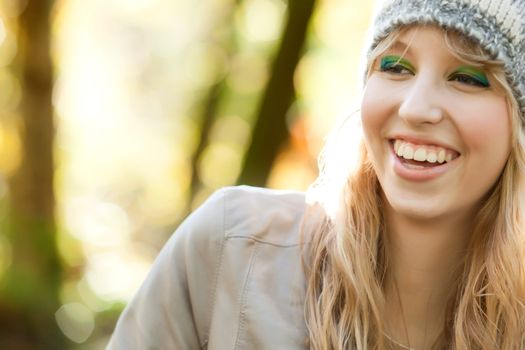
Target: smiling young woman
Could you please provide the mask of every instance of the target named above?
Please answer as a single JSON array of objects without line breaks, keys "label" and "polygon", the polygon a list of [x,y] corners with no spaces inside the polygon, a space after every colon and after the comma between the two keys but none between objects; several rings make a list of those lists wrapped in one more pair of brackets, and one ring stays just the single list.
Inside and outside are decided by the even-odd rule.
[{"label": "smiling young woman", "polygon": [[362,102],[362,121],[368,153],[388,204],[396,213],[423,218],[431,218],[443,222],[452,216],[467,218],[467,222],[482,198],[494,184],[501,173],[511,150],[511,122],[506,97],[502,88],[482,61],[470,64],[453,54],[446,43],[444,31],[434,26],[417,27],[404,30],[386,51],[376,58],[369,75]]},{"label": "smiling young woman", "polygon": [[347,153],[351,125],[348,120],[336,126],[322,153],[320,176],[305,195],[297,193],[241,187],[221,190],[187,219],[164,248],[142,288],[120,318],[108,349],[170,348],[183,349],[387,349],[495,349],[508,350],[525,349],[525,128],[525,2],[508,0],[388,0],[381,9],[373,26],[360,119],[362,133],[357,164],[350,164]]}]

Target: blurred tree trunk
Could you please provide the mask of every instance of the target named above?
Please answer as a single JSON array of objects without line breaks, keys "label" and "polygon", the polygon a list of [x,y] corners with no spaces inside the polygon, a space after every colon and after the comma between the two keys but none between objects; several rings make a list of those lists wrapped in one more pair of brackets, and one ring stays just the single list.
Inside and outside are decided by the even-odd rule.
[{"label": "blurred tree trunk", "polygon": [[199,175],[199,171],[198,167],[200,158],[209,142],[210,134],[213,124],[216,118],[217,108],[220,102],[225,83],[225,77],[208,89],[208,93],[204,99],[204,108],[200,119],[201,125],[200,136],[198,144],[191,160],[192,168],[192,174],[190,188],[190,193],[191,197],[188,203],[188,211],[189,211],[197,193],[202,185]]},{"label": "blurred tree trunk", "polygon": [[315,7],[315,0],[288,0],[288,17],[278,52],[274,61],[271,77],[267,85],[259,108],[257,120],[252,135],[252,141],[246,155],[242,173],[239,178],[239,183],[261,186],[265,185],[274,161],[281,147],[288,137],[288,132],[286,122],[286,115],[294,100],[295,92],[293,81],[294,72],[300,59],[306,36],[309,22]]},{"label": "blurred tree trunk", "polygon": [[[211,86],[203,100],[204,108],[200,117],[201,129],[199,141],[191,160],[192,168],[192,175],[190,187],[190,193],[191,197],[188,203],[188,212],[202,184],[199,175],[198,166],[200,158],[209,143],[210,134],[214,121],[216,120],[218,107],[224,91],[227,77],[225,76]],[[221,26],[226,27],[230,27],[231,33],[221,45],[225,50],[228,56],[228,62],[230,62],[237,49],[236,41],[232,26],[237,8],[243,3],[243,0],[234,0],[227,11],[225,11],[226,15],[222,18],[218,30],[221,30]]]},{"label": "blurred tree trunk", "polygon": [[0,349],[59,349],[65,347],[65,342],[53,315],[60,305],[58,296],[61,280],[61,270],[55,240],[56,225],[54,219],[55,201],[53,187],[53,145],[54,131],[51,99],[53,75],[50,54],[50,15],[52,0],[29,0],[19,19],[18,55],[14,66],[19,73],[22,90],[22,100],[19,108],[21,121],[20,136],[23,150],[21,165],[9,182],[10,195],[9,230],[8,234],[12,247],[12,263],[2,282],[0,292]]}]

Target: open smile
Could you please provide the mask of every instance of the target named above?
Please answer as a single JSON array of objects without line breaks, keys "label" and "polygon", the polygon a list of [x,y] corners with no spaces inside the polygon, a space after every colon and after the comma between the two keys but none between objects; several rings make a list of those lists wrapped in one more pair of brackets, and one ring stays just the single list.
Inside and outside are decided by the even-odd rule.
[{"label": "open smile", "polygon": [[395,152],[400,158],[407,160],[414,160],[416,165],[418,162],[424,165],[429,166],[451,162],[454,159],[461,155],[457,151],[440,146],[423,144],[411,142],[401,139],[392,140]]},{"label": "open smile", "polygon": [[461,155],[457,151],[450,149],[433,145],[428,145],[416,144],[397,139],[393,139],[389,141],[392,156],[394,161],[394,172],[403,179],[411,181],[428,181],[439,177],[452,169],[457,163]]}]

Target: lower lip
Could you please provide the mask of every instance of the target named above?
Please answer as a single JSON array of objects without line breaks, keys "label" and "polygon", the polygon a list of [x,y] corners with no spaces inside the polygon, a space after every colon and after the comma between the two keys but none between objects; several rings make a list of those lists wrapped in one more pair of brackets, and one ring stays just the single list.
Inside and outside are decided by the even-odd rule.
[{"label": "lower lip", "polygon": [[396,154],[392,147],[392,155],[394,159],[394,170],[397,175],[404,179],[411,181],[419,181],[419,182],[432,180],[439,177],[448,171],[454,166],[456,162],[459,157],[452,161],[453,162],[445,163],[441,165],[432,167],[428,167],[414,168],[402,162]]}]

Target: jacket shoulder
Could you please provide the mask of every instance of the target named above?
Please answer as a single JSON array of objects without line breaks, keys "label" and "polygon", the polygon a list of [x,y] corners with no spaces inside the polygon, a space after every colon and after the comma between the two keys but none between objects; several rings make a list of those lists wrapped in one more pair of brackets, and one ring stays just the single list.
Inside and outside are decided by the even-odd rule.
[{"label": "jacket shoulder", "polygon": [[224,234],[226,239],[252,239],[263,243],[286,246],[296,245],[300,244],[300,232],[306,206],[304,193],[295,191],[277,190],[246,186],[237,186],[235,187],[228,187],[221,190],[224,201]]}]

